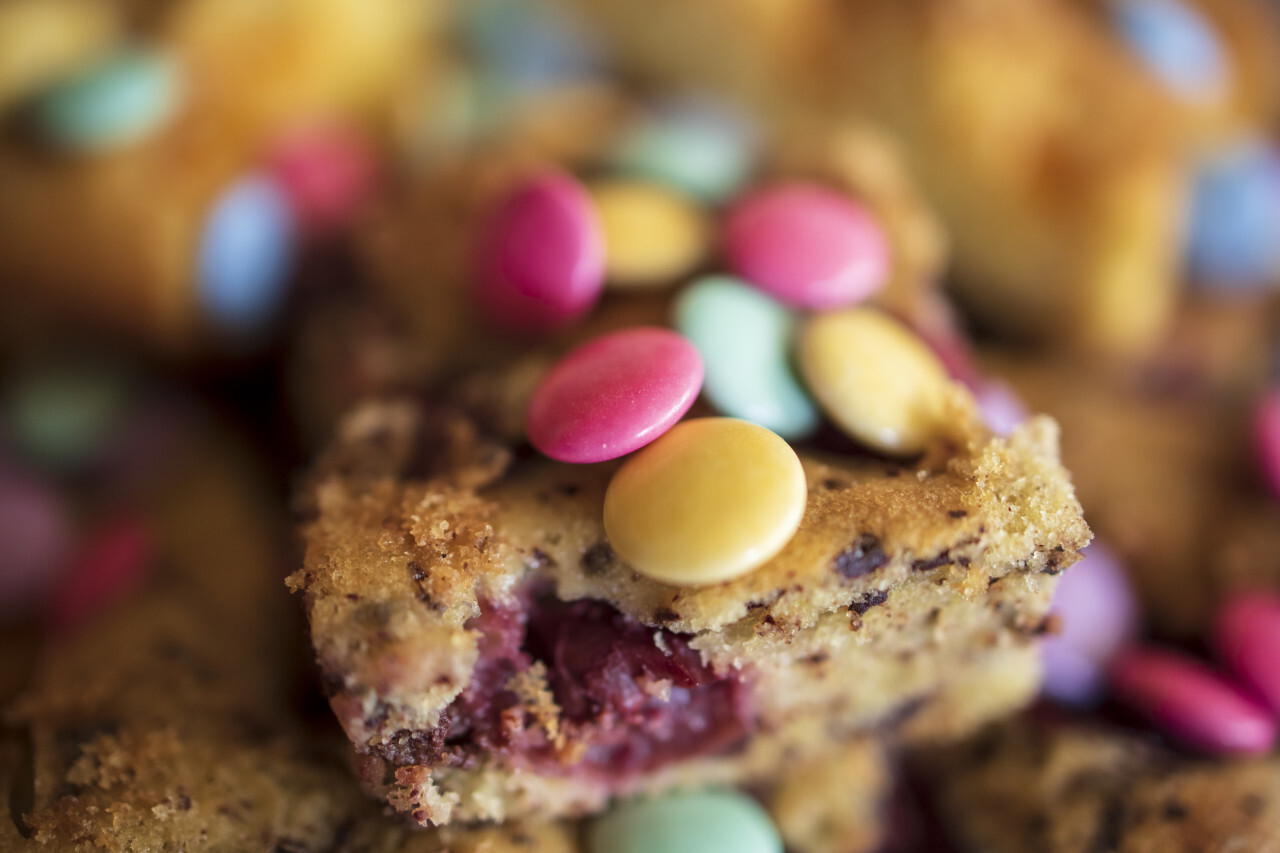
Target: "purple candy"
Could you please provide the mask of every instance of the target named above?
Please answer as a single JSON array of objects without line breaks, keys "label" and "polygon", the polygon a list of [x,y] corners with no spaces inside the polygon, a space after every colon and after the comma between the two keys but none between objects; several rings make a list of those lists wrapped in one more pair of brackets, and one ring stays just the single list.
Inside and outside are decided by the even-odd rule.
[{"label": "purple candy", "polygon": [[72,536],[66,510],[57,494],[41,480],[0,463],[0,555],[0,622],[20,619],[35,612],[57,582]]},{"label": "purple candy", "polygon": [[889,269],[890,248],[878,223],[867,211],[839,192],[814,184],[788,183],[766,187],[739,201],[729,213],[725,226],[724,249],[731,271],[781,301],[797,307],[821,310],[849,305],[869,297],[885,284]]},{"label": "purple candy", "polygon": [[695,346],[677,333],[661,328],[637,327],[602,336],[572,351],[551,370],[534,393],[526,420],[530,441],[545,455],[564,462],[591,463],[616,458],[654,441],[684,416],[698,395],[703,379],[703,363]]},{"label": "purple candy", "polygon": [[1108,674],[1111,687],[1117,698],[1190,748],[1214,755],[1258,755],[1270,751],[1277,736],[1277,723],[1270,711],[1231,683],[1195,660],[1179,654],[1152,648],[1135,646],[1121,651],[1114,660]]},{"label": "purple candy", "polygon": [[1029,417],[1028,409],[1010,385],[1000,380],[982,380],[975,391],[979,411],[989,428],[998,435],[1007,437],[1019,425]]},{"label": "purple candy", "polygon": [[1217,657],[1238,679],[1266,702],[1273,712],[1280,713],[1280,596],[1269,591],[1238,593],[1222,604],[1216,615],[1213,638]]},{"label": "purple candy", "polygon": [[1123,570],[1113,554],[1098,542],[1085,549],[1083,560],[1064,574],[1056,591],[1050,612],[1060,620],[1060,633],[1045,638],[1041,645],[1044,671],[1043,691],[1056,700],[1073,705],[1091,705],[1099,699],[1103,688],[1103,674],[1111,658],[1136,633],[1138,618],[1136,603]]},{"label": "purple candy", "polygon": [[477,294],[481,307],[494,322],[508,331],[535,333],[558,328],[585,314],[597,301],[604,285],[605,253],[603,233],[589,195],[573,177],[557,172],[546,172],[522,183],[501,200],[484,226],[479,243]]}]

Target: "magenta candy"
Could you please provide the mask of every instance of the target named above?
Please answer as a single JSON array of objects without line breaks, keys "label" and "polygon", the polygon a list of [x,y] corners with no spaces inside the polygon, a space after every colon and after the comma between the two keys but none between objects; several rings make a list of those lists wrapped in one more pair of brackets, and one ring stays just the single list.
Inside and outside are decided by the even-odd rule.
[{"label": "magenta candy", "polygon": [[1221,605],[1216,615],[1213,638],[1216,654],[1225,667],[1266,702],[1273,712],[1280,713],[1280,595],[1262,591],[1236,594]]},{"label": "magenta candy", "polygon": [[151,565],[154,545],[149,529],[140,518],[125,517],[110,524],[95,535],[72,559],[50,604],[48,619],[50,627],[58,633],[74,630],[139,586]]},{"label": "magenta candy", "polygon": [[1090,705],[1101,697],[1105,671],[1113,655],[1137,633],[1138,608],[1123,569],[1112,553],[1096,541],[1085,550],[1083,560],[1065,573],[1056,589],[1050,612],[1058,618],[1059,632],[1043,639],[1041,646],[1044,674],[1043,691],[1054,699],[1071,705]]},{"label": "magenta candy", "polygon": [[1272,388],[1263,398],[1256,411],[1254,424],[1255,440],[1263,480],[1277,498],[1280,498],[1280,388]]},{"label": "magenta candy", "polygon": [[479,244],[477,291],[479,304],[493,321],[509,331],[532,333],[550,330],[567,324],[587,312],[598,299],[603,289],[605,253],[602,229],[588,194],[576,180],[565,174],[550,171],[525,182],[500,201],[483,228]]},{"label": "magenta candy", "polygon": [[1190,747],[1209,754],[1250,755],[1266,753],[1273,747],[1277,733],[1277,722],[1268,710],[1238,688],[1203,665],[1183,655],[1151,648],[1135,646],[1120,652],[1113,661],[1109,674],[1110,685],[1117,698]]},{"label": "magenta candy", "polygon": [[526,420],[530,442],[545,455],[564,462],[591,463],[616,458],[644,446],[662,435],[684,415],[700,392],[704,369],[696,347],[680,335],[662,328],[638,327],[605,335],[572,351],[549,372],[533,395]]},{"label": "magenta candy", "polygon": [[864,209],[840,193],[817,185],[802,183],[787,183],[764,188],[739,201],[729,213],[725,228],[724,249],[731,271],[789,305],[819,310],[849,305],[867,298],[884,284],[889,270],[889,248],[879,224]]},{"label": "magenta candy", "polygon": [[305,232],[320,235],[334,231],[349,223],[362,204],[369,198],[376,175],[375,161],[368,142],[356,134],[338,126],[314,126],[295,130],[280,140],[268,158],[268,172],[289,201],[297,221]]}]

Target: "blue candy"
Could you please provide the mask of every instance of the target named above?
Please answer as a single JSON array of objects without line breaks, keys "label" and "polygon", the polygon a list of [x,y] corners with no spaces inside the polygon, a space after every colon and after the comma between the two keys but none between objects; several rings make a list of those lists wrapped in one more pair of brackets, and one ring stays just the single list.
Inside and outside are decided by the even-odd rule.
[{"label": "blue candy", "polygon": [[148,136],[172,117],[179,102],[179,75],[176,63],[167,55],[138,49],[123,51],[51,88],[34,104],[34,120],[44,137],[65,148],[89,151],[125,145]]},{"label": "blue candy", "polygon": [[1176,94],[1188,100],[1203,102],[1221,97],[1229,82],[1229,66],[1220,41],[1211,24],[1202,17],[1198,11],[1177,0],[1118,0],[1112,7],[1116,27],[1134,51],[1157,77]]},{"label": "blue candy", "polygon": [[462,30],[475,54],[484,75],[497,78],[490,86],[518,91],[556,85],[595,73],[602,67],[602,54],[572,17],[547,0],[468,0]]},{"label": "blue candy", "polygon": [[625,173],[669,184],[701,200],[712,203],[723,201],[738,192],[750,176],[756,162],[757,134],[748,119],[717,102],[690,98],[664,104],[626,133],[613,157],[614,165]]},{"label": "blue candy", "polygon": [[284,300],[287,283],[293,267],[295,228],[289,203],[283,193],[274,183],[259,175],[251,175],[232,184],[214,203],[207,218],[197,260],[198,289],[201,303],[213,324],[224,331],[241,333],[259,331],[274,317]]},{"label": "blue candy", "polygon": [[1211,153],[1200,163],[1193,186],[1187,250],[1189,268],[1193,278],[1202,283],[1229,289],[1250,289],[1274,283],[1280,276],[1280,154],[1263,140],[1249,140],[1225,147]]}]

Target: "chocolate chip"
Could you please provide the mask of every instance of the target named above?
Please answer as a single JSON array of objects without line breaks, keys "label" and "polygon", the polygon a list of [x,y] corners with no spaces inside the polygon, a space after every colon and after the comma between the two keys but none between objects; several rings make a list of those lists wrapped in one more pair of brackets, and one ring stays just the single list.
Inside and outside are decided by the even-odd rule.
[{"label": "chocolate chip", "polygon": [[1248,794],[1240,801],[1240,807],[1246,816],[1251,817],[1255,817],[1261,813],[1266,807],[1266,801],[1263,797],[1256,794]]},{"label": "chocolate chip", "polygon": [[1189,814],[1188,808],[1182,803],[1175,799],[1169,799],[1163,806],[1162,814],[1164,821],[1180,821],[1186,818]]},{"label": "chocolate chip", "polygon": [[1121,844],[1125,822],[1124,805],[1116,799],[1108,802],[1099,818],[1090,849],[1094,853],[1114,853]]},{"label": "chocolate chip", "polygon": [[948,549],[943,551],[933,558],[921,559],[913,561],[911,565],[912,570],[920,572],[929,571],[954,562],[951,557]]},{"label": "chocolate chip", "polygon": [[679,620],[679,614],[670,608],[666,607],[660,607],[655,610],[654,615],[655,621],[664,624],[674,622]]},{"label": "chocolate chip", "polygon": [[583,555],[581,559],[581,567],[586,575],[598,575],[605,571],[614,560],[616,555],[610,545],[603,541],[592,545]]},{"label": "chocolate chip", "polygon": [[888,599],[888,591],[884,590],[876,590],[858,597],[849,604],[850,609],[861,615],[865,614],[871,608],[882,604]]},{"label": "chocolate chip", "polygon": [[571,483],[564,483],[556,486],[555,490],[560,494],[567,497],[571,497],[575,496],[581,491],[581,487],[577,484]]},{"label": "chocolate chip", "polygon": [[803,663],[814,665],[819,665],[826,662],[830,659],[829,653],[825,651],[819,651],[803,659]]},{"label": "chocolate chip", "polygon": [[822,486],[825,490],[834,490],[843,488],[845,484],[838,480],[833,478],[823,479]]},{"label": "chocolate chip", "polygon": [[420,582],[426,578],[426,574],[418,562],[414,561],[409,561],[407,565],[412,580],[416,582]]},{"label": "chocolate chip", "polygon": [[955,509],[953,510],[949,510],[947,514],[951,518],[955,519],[964,518],[968,516],[967,510],[959,509]]},{"label": "chocolate chip", "polygon": [[186,812],[192,808],[192,802],[189,796],[183,794],[178,797],[176,804],[176,808],[180,811]]},{"label": "chocolate chip", "polygon": [[864,533],[851,545],[835,557],[834,568],[842,576],[850,579],[860,577],[874,571],[889,561],[881,545],[879,538],[871,534]]}]

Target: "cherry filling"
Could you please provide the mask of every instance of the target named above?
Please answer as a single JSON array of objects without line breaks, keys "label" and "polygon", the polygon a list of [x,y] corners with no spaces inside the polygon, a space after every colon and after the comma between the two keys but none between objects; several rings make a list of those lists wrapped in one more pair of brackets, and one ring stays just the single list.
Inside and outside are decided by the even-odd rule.
[{"label": "cherry filling", "polygon": [[[511,765],[547,774],[590,774],[607,781],[651,770],[681,759],[728,751],[745,739],[751,729],[749,691],[738,672],[716,675],[687,644],[687,636],[645,626],[601,601],[562,602],[549,595],[539,595],[524,609],[486,607],[468,626],[483,633],[479,658],[471,683],[446,711],[446,730],[431,737],[440,747],[435,757],[444,763],[466,766],[481,752],[502,754]],[[512,688],[512,677],[528,671],[538,661],[546,667],[546,678],[559,710],[559,738],[552,738]]]}]

